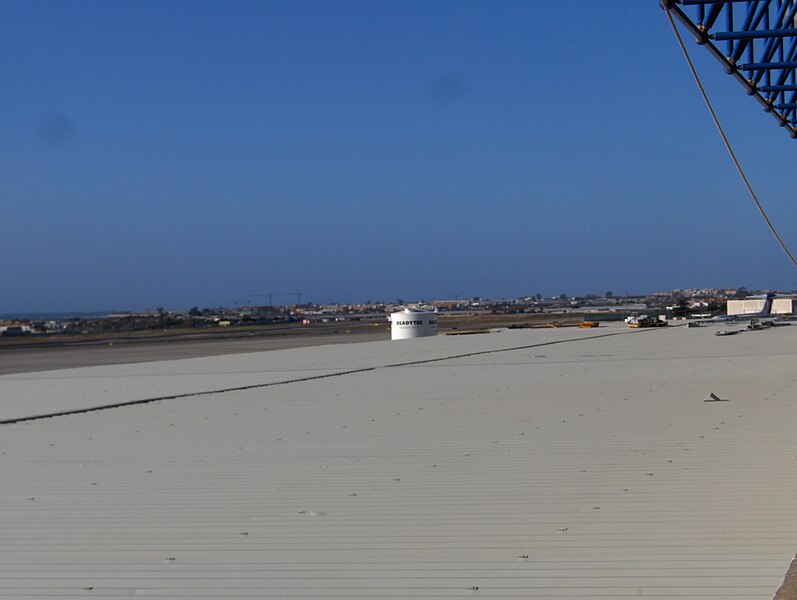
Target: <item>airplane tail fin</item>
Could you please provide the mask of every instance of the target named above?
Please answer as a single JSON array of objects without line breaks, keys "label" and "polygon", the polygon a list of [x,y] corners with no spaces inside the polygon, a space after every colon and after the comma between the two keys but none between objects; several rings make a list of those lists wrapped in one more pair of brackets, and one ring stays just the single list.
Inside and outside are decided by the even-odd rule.
[{"label": "airplane tail fin", "polygon": [[766,296],[764,305],[762,311],[761,310],[762,315],[770,315],[774,298],[774,294],[767,294]]}]

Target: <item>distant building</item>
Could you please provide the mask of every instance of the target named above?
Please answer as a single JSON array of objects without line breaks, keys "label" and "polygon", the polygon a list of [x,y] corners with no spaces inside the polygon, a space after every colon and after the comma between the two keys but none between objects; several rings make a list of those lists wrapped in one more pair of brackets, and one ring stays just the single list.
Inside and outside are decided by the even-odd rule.
[{"label": "distant building", "polygon": [[[742,300],[727,300],[727,315],[741,315],[761,312],[764,308],[765,298],[747,298]],[[794,299],[790,297],[778,297],[773,299],[771,311],[772,314],[793,314],[793,307]]]},{"label": "distant building", "polygon": [[30,325],[16,322],[0,322],[0,336],[4,336],[8,337],[21,335],[31,333],[32,329]]}]

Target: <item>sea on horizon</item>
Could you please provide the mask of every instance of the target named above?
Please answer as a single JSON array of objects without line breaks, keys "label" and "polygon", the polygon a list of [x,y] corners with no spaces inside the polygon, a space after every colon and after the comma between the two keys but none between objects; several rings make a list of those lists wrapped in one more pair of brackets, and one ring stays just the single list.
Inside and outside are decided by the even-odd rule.
[{"label": "sea on horizon", "polygon": [[85,319],[103,319],[110,313],[107,311],[73,311],[71,312],[44,312],[38,313],[34,312],[28,313],[0,313],[0,320],[15,321],[36,321],[67,320],[76,318]]}]

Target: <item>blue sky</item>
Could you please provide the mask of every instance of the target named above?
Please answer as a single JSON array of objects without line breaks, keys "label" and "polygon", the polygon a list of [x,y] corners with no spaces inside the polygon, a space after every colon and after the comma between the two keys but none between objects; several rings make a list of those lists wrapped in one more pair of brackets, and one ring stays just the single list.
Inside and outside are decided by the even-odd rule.
[{"label": "blue sky", "polygon": [[[4,225],[0,243],[0,312],[206,306],[265,301],[252,295],[273,292],[277,303],[294,302],[288,291],[317,302],[412,298],[647,292],[681,287],[712,286],[795,289],[795,274],[762,222],[726,155],[657,0],[587,2],[28,2],[0,0],[0,191]],[[743,164],[787,242],[797,247],[797,218],[788,206],[796,145],[691,38],[686,40]]]}]

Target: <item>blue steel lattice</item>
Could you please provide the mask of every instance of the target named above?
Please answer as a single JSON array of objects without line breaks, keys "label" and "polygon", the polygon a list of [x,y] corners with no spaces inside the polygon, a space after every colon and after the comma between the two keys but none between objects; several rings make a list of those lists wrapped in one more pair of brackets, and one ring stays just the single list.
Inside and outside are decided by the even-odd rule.
[{"label": "blue steel lattice", "polygon": [[748,94],[754,97],[793,137],[797,139],[797,81],[795,74],[797,67],[797,0],[661,0],[662,4],[693,34],[698,44],[703,45],[722,63],[727,73],[731,74],[744,88]]}]

